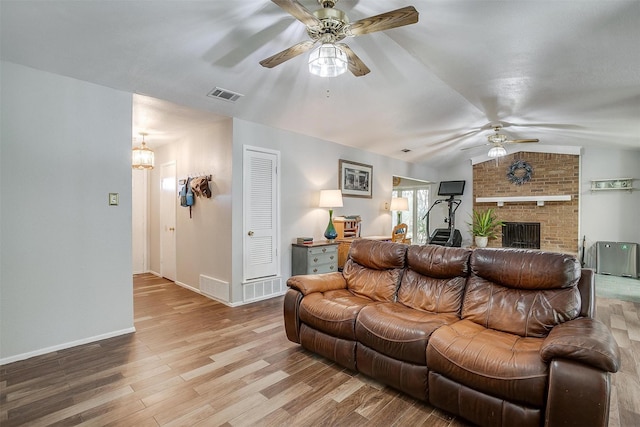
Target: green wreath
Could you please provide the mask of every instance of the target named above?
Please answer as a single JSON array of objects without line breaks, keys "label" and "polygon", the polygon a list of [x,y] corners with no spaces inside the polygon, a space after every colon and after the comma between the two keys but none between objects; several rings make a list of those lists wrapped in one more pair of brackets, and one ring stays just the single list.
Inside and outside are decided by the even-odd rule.
[{"label": "green wreath", "polygon": [[531,180],[533,169],[530,164],[525,161],[521,160],[517,160],[510,166],[507,175],[506,175],[510,182],[515,184],[520,185]]}]

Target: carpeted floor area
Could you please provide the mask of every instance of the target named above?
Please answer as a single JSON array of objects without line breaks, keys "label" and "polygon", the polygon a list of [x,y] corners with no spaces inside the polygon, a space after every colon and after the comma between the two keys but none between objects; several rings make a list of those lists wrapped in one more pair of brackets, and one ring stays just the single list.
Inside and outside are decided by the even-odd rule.
[{"label": "carpeted floor area", "polygon": [[640,280],[631,278],[608,275],[596,274],[595,276],[596,288],[596,295],[601,297],[612,298],[633,302],[640,303]]}]

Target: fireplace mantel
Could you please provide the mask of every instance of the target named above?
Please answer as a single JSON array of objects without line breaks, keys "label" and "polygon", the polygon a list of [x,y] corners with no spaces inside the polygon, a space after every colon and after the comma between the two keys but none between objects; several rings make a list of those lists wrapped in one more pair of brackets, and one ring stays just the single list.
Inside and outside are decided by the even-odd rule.
[{"label": "fireplace mantel", "polygon": [[544,206],[544,203],[548,201],[571,201],[571,195],[541,195],[537,196],[510,196],[488,197],[476,197],[476,203],[497,203],[497,206],[504,206],[504,203],[506,203],[536,202],[538,206]]}]

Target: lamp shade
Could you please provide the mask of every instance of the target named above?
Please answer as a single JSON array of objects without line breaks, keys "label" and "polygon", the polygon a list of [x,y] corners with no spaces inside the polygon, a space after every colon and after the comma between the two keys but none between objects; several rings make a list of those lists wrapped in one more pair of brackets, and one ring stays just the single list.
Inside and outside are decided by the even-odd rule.
[{"label": "lamp shade", "polygon": [[321,190],[320,193],[319,207],[330,208],[343,207],[343,203],[341,190]]},{"label": "lamp shade", "polygon": [[487,155],[491,158],[495,158],[504,156],[508,153],[507,152],[505,148],[501,146],[493,146],[489,151]]},{"label": "lamp shade", "polygon": [[408,211],[409,207],[408,198],[404,197],[395,197],[391,199],[390,210],[395,211]]}]

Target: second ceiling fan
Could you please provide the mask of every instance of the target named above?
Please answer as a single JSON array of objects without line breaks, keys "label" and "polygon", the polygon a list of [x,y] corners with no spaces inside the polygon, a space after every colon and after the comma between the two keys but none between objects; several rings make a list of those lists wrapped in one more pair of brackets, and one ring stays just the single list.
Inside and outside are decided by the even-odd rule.
[{"label": "second ceiling fan", "polygon": [[371,71],[356,54],[345,43],[338,43],[346,37],[353,37],[403,26],[418,22],[418,12],[412,5],[403,8],[366,18],[350,23],[346,14],[342,11],[334,7],[338,0],[317,0],[322,9],[311,12],[296,0],[271,0],[277,5],[304,24],[307,28],[307,32],[311,40],[303,41],[270,57],[260,61],[261,66],[272,68],[284,62],[312,49],[316,44],[320,43],[320,47],[312,53],[309,62],[309,70],[314,74],[330,77],[340,74],[348,69],[354,76],[363,76]]},{"label": "second ceiling fan", "polygon": [[488,152],[488,157],[500,157],[507,154],[504,144],[519,143],[535,143],[539,142],[539,139],[510,139],[507,135],[500,133],[502,129],[502,125],[500,124],[492,125],[494,133],[487,136],[487,143],[470,147],[461,148],[463,150],[472,149],[477,147],[489,145],[493,147]]}]

